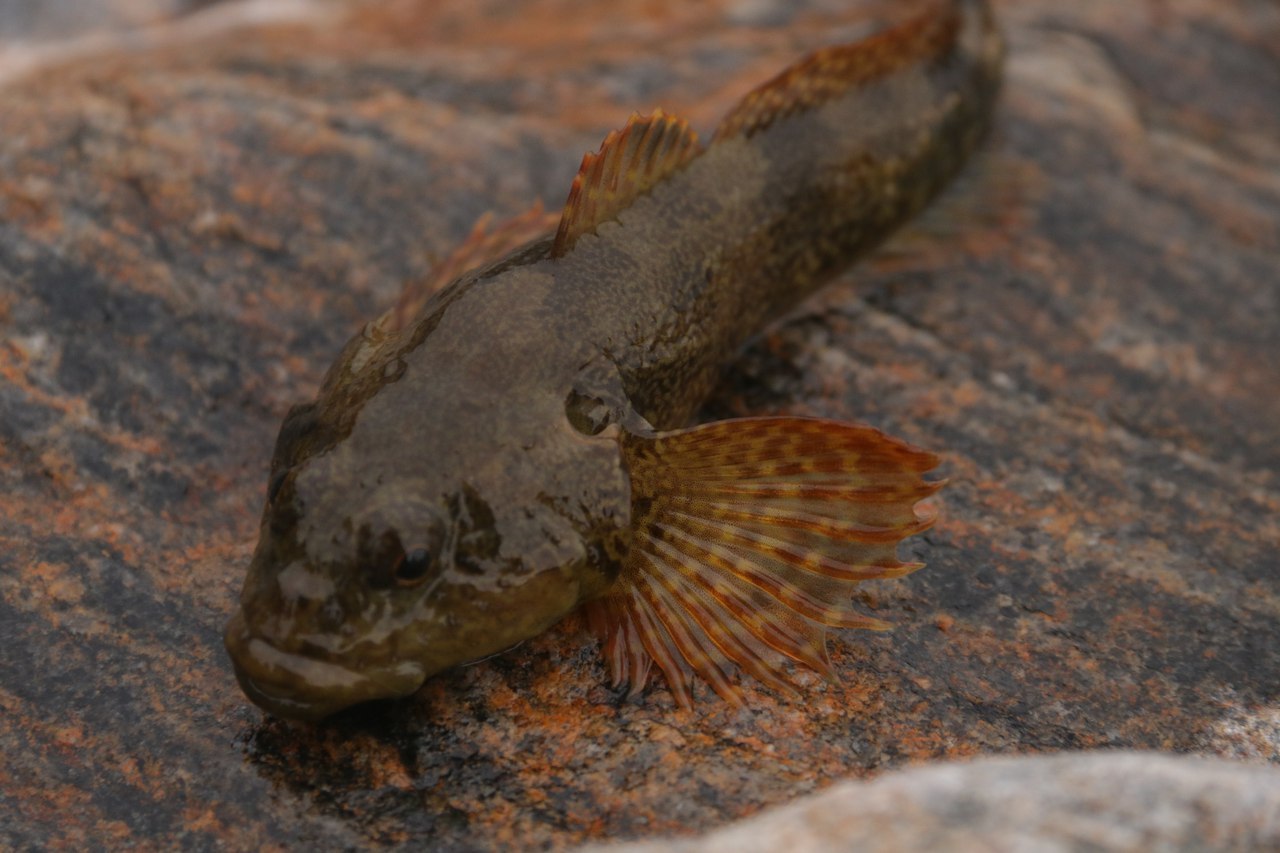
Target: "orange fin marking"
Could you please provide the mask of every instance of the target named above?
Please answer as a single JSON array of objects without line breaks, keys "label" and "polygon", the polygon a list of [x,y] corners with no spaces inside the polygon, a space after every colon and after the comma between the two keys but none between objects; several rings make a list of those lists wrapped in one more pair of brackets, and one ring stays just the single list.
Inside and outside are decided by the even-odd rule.
[{"label": "orange fin marking", "polygon": [[[638,587],[633,587],[628,609],[636,616],[636,623],[643,646],[649,653],[665,675],[674,698],[685,710],[692,710],[693,700],[689,669],[685,665],[673,638],[653,609],[647,597],[639,593]],[[639,691],[633,683],[628,697],[637,695]]]},{"label": "orange fin marking", "polygon": [[599,608],[586,608],[590,629],[598,636],[606,637],[604,652],[614,688],[630,683],[633,694],[645,687],[653,659],[648,654],[643,646],[631,612],[619,609]]},{"label": "orange fin marking", "polygon": [[495,262],[518,247],[547,234],[557,225],[556,215],[545,211],[540,201],[527,211],[493,226],[493,213],[486,213],[477,220],[468,236],[452,251],[437,262],[426,276],[407,283],[394,306],[376,322],[384,332],[394,332],[406,327],[420,314],[430,297],[464,273],[476,268]]},{"label": "orange fin marking", "polygon": [[742,704],[742,695],[730,680],[733,666],[707,634],[708,629],[717,623],[707,618],[705,610],[697,599],[679,600],[664,587],[660,580],[669,567],[657,566],[658,571],[637,577],[637,590],[647,601],[668,634],[673,644],[690,668],[704,678],[721,697],[733,704]]},{"label": "orange fin marking", "polygon": [[607,135],[598,152],[584,155],[580,169],[572,184],[551,252],[552,257],[562,257],[584,233],[594,232],[599,225],[612,219],[660,181],[684,166],[701,152],[696,133],[683,120],[658,110],[647,116],[633,115],[621,131],[612,131]]},{"label": "orange fin marking", "polygon": [[[752,659],[738,662],[760,681],[774,685],[770,678],[777,678],[777,652],[797,661],[834,680],[835,674],[826,658],[821,631],[816,629],[806,620],[773,620],[750,597],[731,585],[718,581],[697,569],[697,564],[688,564],[678,556],[679,552],[666,543],[654,539],[653,547],[668,551],[675,558],[669,561],[705,598],[715,601],[726,613],[721,619],[722,624],[731,625],[736,621],[749,625],[749,632],[723,632],[736,641],[750,646],[753,652]],[[761,675],[757,670],[762,670],[769,675]]]},{"label": "orange fin marking", "polygon": [[713,137],[713,142],[739,135],[750,136],[792,113],[830,101],[861,85],[889,75],[900,69],[924,63],[931,57],[945,55],[958,36],[961,17],[956,3],[935,3],[903,22],[861,41],[829,47],[814,52],[747,94],[722,120]]},{"label": "orange fin marking", "polygon": [[[779,660],[777,650],[757,634],[773,634],[770,623],[757,619],[749,602],[733,601],[733,591],[707,582],[698,574],[685,572],[679,553],[671,550],[664,554],[666,572],[654,576],[651,580],[665,587],[669,594],[685,604],[703,628],[706,637],[717,649],[712,653],[722,664],[721,669],[732,671],[734,662],[759,680],[780,692],[795,697],[799,695],[792,685],[777,675]],[[719,688],[713,681],[713,688],[733,704],[743,704],[742,692],[728,682]],[[725,628],[736,621],[746,622],[752,626],[751,632],[735,632]],[[678,602],[669,602],[668,607],[677,611],[683,606]],[[821,670],[824,664],[818,659],[815,668]],[[665,544],[654,541],[655,547]]]},{"label": "orange fin marking", "polygon": [[784,663],[787,658],[836,680],[826,655],[825,630],[831,627],[883,630],[890,624],[856,612],[849,599],[859,581],[900,576],[921,567],[897,559],[898,542],[931,526],[935,514],[916,505],[942,486],[921,476],[936,466],[938,458],[869,427],[814,419],[777,417],[725,421],[650,437],[626,436],[623,447],[631,470],[635,514],[633,547],[612,590],[586,607],[592,627],[602,639],[615,683],[630,682],[633,694],[648,676],[647,666],[617,652],[642,646],[667,679],[677,703],[692,707],[691,674],[697,674],[728,702],[741,703],[741,692],[730,676],[737,668],[782,693],[797,694]]}]

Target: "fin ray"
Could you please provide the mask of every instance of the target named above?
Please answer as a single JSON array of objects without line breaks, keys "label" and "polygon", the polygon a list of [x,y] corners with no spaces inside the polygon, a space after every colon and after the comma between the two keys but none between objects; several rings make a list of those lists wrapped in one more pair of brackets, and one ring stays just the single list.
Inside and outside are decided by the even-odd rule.
[{"label": "fin ray", "polygon": [[[707,584],[699,574],[682,571],[678,554],[667,551],[667,564],[673,571],[653,579],[667,588],[677,602],[698,602],[701,613],[698,620],[710,639],[719,649],[723,656],[778,692],[798,697],[795,687],[783,677],[777,666],[778,650],[757,633],[770,633],[770,623],[755,619],[749,603],[741,600],[741,605],[735,606],[730,589],[723,585]],[[735,688],[735,703],[742,703],[742,693]],[[814,668],[822,670],[822,662],[818,659]],[[654,543],[659,547],[666,543]]]},{"label": "fin ray", "polygon": [[709,622],[698,614],[696,599],[676,600],[659,580],[665,572],[659,571],[638,580],[640,594],[647,598],[651,607],[658,613],[675,646],[691,670],[701,675],[721,697],[733,704],[742,704],[742,695],[729,679],[732,665],[707,634]]},{"label": "fin ray", "polygon": [[[679,515],[681,532],[697,535],[704,541],[723,539],[730,550],[751,553],[755,561],[764,566],[782,565],[795,571],[800,578],[810,575],[830,580],[856,583],[861,581],[895,577],[908,573],[912,564],[896,560],[896,548],[882,547],[869,552],[860,560],[844,560],[815,549],[822,546],[819,541],[809,545],[797,543],[746,528],[737,528],[730,532],[687,515]],[[834,550],[847,543],[833,543],[828,547]],[[895,540],[890,545],[897,545]]]},{"label": "fin ray", "polygon": [[[709,581],[707,574],[677,558],[669,560],[689,583],[701,590],[704,595],[714,599],[731,615],[732,621],[746,627],[739,634],[745,634],[757,639],[773,650],[828,676],[835,676],[821,652],[820,636],[816,639],[810,625],[802,620],[771,620],[760,612],[759,604],[736,584],[726,583],[719,579]],[[673,546],[660,540],[654,540],[653,545],[660,550],[679,553]]]},{"label": "fin ray", "polygon": [[593,232],[601,224],[613,219],[661,180],[680,169],[701,152],[697,135],[684,120],[657,110],[646,117],[634,113],[622,130],[610,132],[597,152],[584,155],[579,171],[571,186],[551,252],[553,258],[565,255],[583,234]]},{"label": "fin ray", "polygon": [[689,519],[701,519],[753,530],[772,530],[780,528],[794,534],[871,544],[898,542],[903,538],[926,529],[931,522],[929,515],[898,519],[872,518],[869,522],[849,521],[821,514],[780,508],[756,509],[739,504],[717,503],[707,501],[683,502],[687,508],[672,507],[673,512]]},{"label": "fin ray", "polygon": [[[634,593],[629,603],[638,617],[639,635],[645,648],[666,677],[670,690],[679,705],[689,711],[693,706],[692,687],[689,678],[691,673],[670,634],[665,628],[660,628],[662,621],[647,598]],[[633,685],[629,696],[638,692]]]},{"label": "fin ray", "polygon": [[812,621],[832,627],[885,629],[889,627],[888,623],[858,614],[850,609],[827,604],[799,585],[791,582],[780,573],[769,571],[748,557],[740,556],[727,546],[702,539],[685,530],[669,527],[662,531],[665,536],[676,541],[686,556],[696,560],[703,566],[754,587],[784,607]]},{"label": "fin ray", "polygon": [[826,654],[825,632],[829,628],[887,629],[890,624],[857,611],[849,600],[859,581],[905,575],[922,565],[897,558],[898,542],[931,526],[935,514],[918,509],[917,502],[935,493],[942,484],[922,479],[938,458],[868,427],[814,419],[775,417],[721,422],[647,437],[628,435],[622,439],[632,478],[635,518],[632,545],[618,581],[604,598],[587,606],[620,614],[609,620],[593,619],[609,657],[614,647],[609,627],[627,617],[683,707],[692,704],[691,678],[697,674],[728,702],[741,702],[741,690],[730,677],[736,669],[784,694],[796,692],[784,662],[789,659],[835,681],[836,675]]},{"label": "fin ray", "polygon": [[768,501],[781,503],[785,501],[797,508],[810,504],[827,505],[839,502],[862,503],[894,503],[907,500],[922,500],[933,495],[945,485],[945,481],[927,481],[913,480],[899,485],[868,486],[846,485],[834,482],[819,484],[804,483],[742,482],[725,482],[704,486],[692,482],[684,493],[686,497],[716,497],[728,500],[740,500],[745,502]]}]

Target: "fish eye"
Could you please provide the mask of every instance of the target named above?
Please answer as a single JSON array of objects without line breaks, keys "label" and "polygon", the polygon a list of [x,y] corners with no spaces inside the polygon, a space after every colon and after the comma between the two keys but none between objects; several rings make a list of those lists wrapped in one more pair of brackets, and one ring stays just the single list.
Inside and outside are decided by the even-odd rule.
[{"label": "fish eye", "polygon": [[419,547],[402,554],[398,557],[392,571],[393,576],[398,585],[405,587],[415,586],[423,581],[429,574],[436,561],[432,552],[425,548]]},{"label": "fish eye", "polygon": [[565,401],[565,412],[570,425],[582,434],[590,436],[597,435],[607,427],[612,419],[612,413],[608,405],[598,398],[572,389]]},{"label": "fish eye", "polygon": [[388,528],[375,535],[371,524],[362,524],[358,530],[356,559],[362,574],[373,587],[383,589],[394,586],[406,588],[419,585],[430,577],[440,575],[444,542],[442,526],[433,519],[420,528],[407,547],[396,530]]}]

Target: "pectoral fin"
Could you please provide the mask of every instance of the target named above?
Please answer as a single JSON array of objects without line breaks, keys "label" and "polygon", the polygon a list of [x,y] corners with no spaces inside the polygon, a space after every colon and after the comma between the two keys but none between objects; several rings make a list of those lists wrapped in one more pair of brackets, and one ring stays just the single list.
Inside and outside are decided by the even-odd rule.
[{"label": "pectoral fin", "polygon": [[614,684],[630,683],[633,693],[643,688],[653,662],[662,670],[678,702],[691,708],[693,675],[701,676],[728,702],[742,701],[732,673],[739,668],[780,692],[796,695],[783,662],[788,658],[835,679],[825,648],[826,627],[884,630],[889,624],[854,611],[849,598],[858,581],[904,575],[922,565],[897,560],[897,543],[933,524],[933,513],[917,511],[917,503],[942,487],[920,476],[936,466],[938,458],[866,426],[813,419],[772,417],[719,422],[651,437],[628,436],[623,440],[632,480],[633,542],[619,578],[609,592],[586,607],[591,626],[602,639]]}]

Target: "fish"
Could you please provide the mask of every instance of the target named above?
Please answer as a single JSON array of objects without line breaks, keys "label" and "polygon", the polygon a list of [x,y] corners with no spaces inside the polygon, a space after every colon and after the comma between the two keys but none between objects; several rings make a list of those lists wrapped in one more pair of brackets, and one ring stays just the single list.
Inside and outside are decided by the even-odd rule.
[{"label": "fish", "polygon": [[926,477],[940,458],[868,426],[817,418],[767,415],[695,424],[695,415],[736,353],[764,327],[879,244],[949,184],[989,130],[1005,48],[986,0],[935,0],[860,41],[820,48],[745,95],[704,143],[686,121],[660,110],[635,116],[584,158],[559,217],[535,213],[507,226],[478,228],[433,279],[408,288],[397,304],[354,336],[328,371],[314,400],[289,410],[274,446],[257,546],[223,641],[247,698],[280,719],[315,721],[362,702],[411,695],[438,672],[503,652],[583,609],[614,686],[636,697],[660,671],[676,704],[691,709],[700,681],[728,702],[741,703],[747,677],[794,698],[801,669],[835,679],[826,644],[830,629],[887,629],[888,623],[856,610],[850,596],[862,581],[902,576],[922,566],[897,558],[900,541],[929,528],[937,514],[926,501],[943,483]]}]

